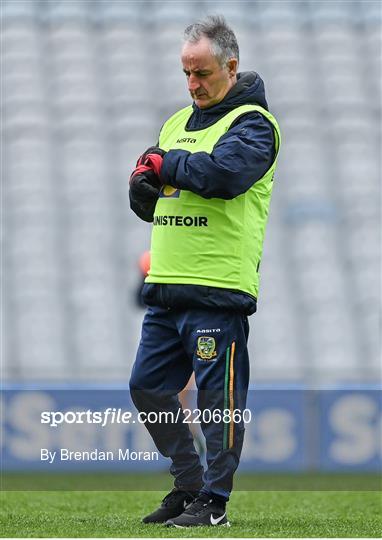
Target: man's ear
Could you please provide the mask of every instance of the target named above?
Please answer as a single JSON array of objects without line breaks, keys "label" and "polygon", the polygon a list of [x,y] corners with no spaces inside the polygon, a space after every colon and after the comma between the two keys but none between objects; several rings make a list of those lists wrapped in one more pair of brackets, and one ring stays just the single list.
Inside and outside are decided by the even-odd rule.
[{"label": "man's ear", "polygon": [[235,58],[230,58],[232,59],[228,60],[227,65],[229,73],[229,75],[231,78],[236,77],[238,66],[238,60]]}]

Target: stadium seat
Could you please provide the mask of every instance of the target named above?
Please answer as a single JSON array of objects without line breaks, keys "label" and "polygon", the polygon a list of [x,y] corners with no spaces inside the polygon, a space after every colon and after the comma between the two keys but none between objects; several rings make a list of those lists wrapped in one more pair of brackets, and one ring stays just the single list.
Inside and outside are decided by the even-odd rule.
[{"label": "stadium seat", "polygon": [[26,21],[30,21],[34,22],[37,16],[36,4],[27,0],[20,0],[16,1],[12,0],[3,0],[1,6],[2,16],[4,21],[7,25],[15,22],[17,23]]}]

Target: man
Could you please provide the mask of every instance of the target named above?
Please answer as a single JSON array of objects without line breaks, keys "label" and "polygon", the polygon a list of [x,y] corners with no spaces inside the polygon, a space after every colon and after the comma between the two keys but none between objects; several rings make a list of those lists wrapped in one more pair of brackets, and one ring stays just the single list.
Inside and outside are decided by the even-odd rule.
[{"label": "man", "polygon": [[[193,104],[175,113],[162,127],[157,146],[149,148],[139,159],[130,179],[130,206],[140,218],[153,223],[151,251],[151,268],[143,289],[143,299],[149,307],[143,323],[141,339],[130,383],[132,399],[140,412],[165,411],[173,414],[172,421],[145,424],[159,451],[172,460],[170,471],[174,477],[174,489],[166,496],[158,509],[143,519],[144,523],[165,523],[170,526],[229,525],[226,514],[234,473],[239,463],[244,433],[242,412],[245,408],[249,378],[249,364],[247,348],[248,328],[247,316],[255,312],[258,290],[258,275],[280,135],[276,120],[268,111],[262,79],[254,72],[238,73],[239,51],[235,36],[222,17],[210,17],[186,28],[181,58]],[[203,470],[177,397],[194,371],[198,391],[198,406],[207,448],[207,471]]]}]

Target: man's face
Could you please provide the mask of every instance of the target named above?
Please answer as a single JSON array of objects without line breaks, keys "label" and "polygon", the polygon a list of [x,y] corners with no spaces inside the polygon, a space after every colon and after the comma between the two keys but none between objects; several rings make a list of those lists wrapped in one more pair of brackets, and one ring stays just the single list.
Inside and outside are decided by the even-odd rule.
[{"label": "man's face", "polygon": [[185,42],[182,51],[181,59],[183,66],[183,70],[187,77],[188,87],[190,93],[197,106],[202,109],[208,108],[220,102],[236,82],[237,59],[230,59],[226,66],[221,66],[211,51],[208,38],[203,37],[196,43]]}]

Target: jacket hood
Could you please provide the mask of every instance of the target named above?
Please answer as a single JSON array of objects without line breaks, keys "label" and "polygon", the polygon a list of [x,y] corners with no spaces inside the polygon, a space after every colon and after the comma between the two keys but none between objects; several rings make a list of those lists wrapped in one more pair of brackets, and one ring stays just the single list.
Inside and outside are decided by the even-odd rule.
[{"label": "jacket hood", "polygon": [[193,113],[188,123],[187,128],[192,130],[201,126],[205,126],[210,124],[230,111],[235,108],[242,105],[253,104],[259,105],[268,110],[268,105],[265,96],[265,90],[264,83],[260,76],[255,72],[242,72],[237,74],[237,82],[229,91],[221,102],[207,109],[201,109],[193,102]]},{"label": "jacket hood", "polygon": [[237,82],[226,95],[225,98],[221,104],[226,104],[231,108],[246,104],[257,104],[268,110],[268,105],[265,96],[265,87],[262,78],[255,72],[243,72],[238,74],[237,78]]}]

